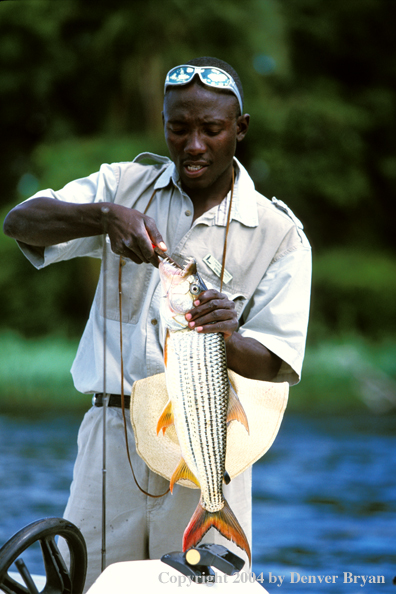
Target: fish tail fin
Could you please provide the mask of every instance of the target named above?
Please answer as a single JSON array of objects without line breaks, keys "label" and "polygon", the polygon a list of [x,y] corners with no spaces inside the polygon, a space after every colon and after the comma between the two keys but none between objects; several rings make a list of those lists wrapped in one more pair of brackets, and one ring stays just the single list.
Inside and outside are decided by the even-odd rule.
[{"label": "fish tail fin", "polygon": [[183,552],[192,547],[196,546],[212,526],[225,538],[233,542],[239,547],[246,552],[251,566],[251,553],[249,544],[246,536],[243,530],[231,509],[226,500],[224,500],[224,505],[221,510],[212,513],[205,510],[199,502],[195,511],[183,535]]}]

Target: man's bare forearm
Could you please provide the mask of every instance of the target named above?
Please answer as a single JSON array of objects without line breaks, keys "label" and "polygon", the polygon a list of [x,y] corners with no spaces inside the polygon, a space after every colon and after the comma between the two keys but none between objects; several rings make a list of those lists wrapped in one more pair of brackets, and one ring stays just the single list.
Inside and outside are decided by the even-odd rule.
[{"label": "man's bare forearm", "polygon": [[280,358],[255,339],[248,337],[244,337],[236,332],[234,332],[230,339],[226,343],[228,367],[240,375],[251,379],[255,379],[265,381],[271,381],[277,374],[282,362]]},{"label": "man's bare forearm", "polygon": [[[94,203],[78,204],[61,201],[45,197],[39,197],[23,203],[10,211],[4,222],[4,233],[9,236],[28,245],[43,248],[75,239],[100,235],[104,232],[105,227],[110,239],[112,251],[117,254],[130,259],[137,264],[144,262],[158,266],[158,256],[154,253],[153,244],[159,246],[164,252],[167,248],[154,220],[146,215],[134,209],[112,203]],[[105,218],[103,211],[103,206],[109,210]]]},{"label": "man's bare forearm", "polygon": [[6,217],[4,223],[4,234],[29,245],[44,247],[83,237],[98,235],[103,232],[103,214],[101,210],[104,204],[74,204],[60,201],[49,198],[44,197],[31,200],[15,207]]}]

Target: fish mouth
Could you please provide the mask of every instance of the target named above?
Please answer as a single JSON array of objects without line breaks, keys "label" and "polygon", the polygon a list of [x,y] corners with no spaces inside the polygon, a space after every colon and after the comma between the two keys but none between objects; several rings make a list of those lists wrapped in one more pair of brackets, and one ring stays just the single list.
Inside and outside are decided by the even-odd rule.
[{"label": "fish mouth", "polygon": [[[184,318],[185,314],[193,308],[194,295],[190,291],[191,284],[194,279],[199,277],[196,273],[197,268],[195,259],[190,259],[185,262],[184,266],[179,268],[176,264],[166,259],[159,263],[159,272],[164,296],[166,296],[166,301],[167,307],[164,306],[162,312],[165,319],[171,318],[176,322],[178,330],[187,326],[187,322]],[[178,319],[177,316],[183,316],[182,320]]]},{"label": "fish mouth", "polygon": [[165,257],[165,259],[159,263],[159,267],[160,273],[167,277],[180,277],[180,280],[183,280],[187,278],[191,275],[196,274],[197,270],[196,263],[195,259],[189,258],[184,264],[184,266],[181,266]]}]

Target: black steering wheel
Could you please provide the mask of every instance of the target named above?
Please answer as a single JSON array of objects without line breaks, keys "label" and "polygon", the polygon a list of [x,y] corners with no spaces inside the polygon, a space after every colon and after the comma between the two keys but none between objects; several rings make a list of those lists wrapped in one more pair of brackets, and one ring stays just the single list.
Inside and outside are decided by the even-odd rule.
[{"label": "black steering wheel", "polygon": [[[47,518],[33,522],[15,534],[0,550],[0,589],[9,594],[38,594],[38,591],[25,564],[22,559],[18,559],[23,552],[36,542],[40,543],[45,571],[46,583],[42,594],[81,594],[84,586],[87,566],[87,554],[85,541],[79,529],[73,523],[61,518]],[[66,540],[70,553],[70,569],[68,569],[55,541],[55,537],[59,535]],[[26,586],[17,582],[8,572],[14,561]]]}]

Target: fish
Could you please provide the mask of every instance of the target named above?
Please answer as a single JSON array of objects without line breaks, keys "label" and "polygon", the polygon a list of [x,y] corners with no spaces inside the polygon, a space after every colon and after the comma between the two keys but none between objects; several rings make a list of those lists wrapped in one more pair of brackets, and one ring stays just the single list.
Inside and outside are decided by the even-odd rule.
[{"label": "fish", "polygon": [[229,484],[230,478],[225,468],[227,431],[227,425],[234,420],[241,421],[248,432],[248,422],[242,406],[234,390],[229,387],[225,341],[222,333],[201,333],[189,328],[184,315],[193,308],[197,296],[207,288],[198,273],[195,259],[188,259],[183,268],[169,260],[165,259],[158,264],[163,293],[160,311],[161,320],[166,333],[164,352],[165,374],[169,399],[157,423],[157,435],[174,425],[181,450],[181,459],[170,480],[170,488],[172,492],[175,483],[181,479],[188,479],[201,489],[200,500],[184,532],[182,545],[184,551],[196,546],[211,527],[245,551],[251,565],[251,552],[247,537],[223,494],[223,482]]}]

